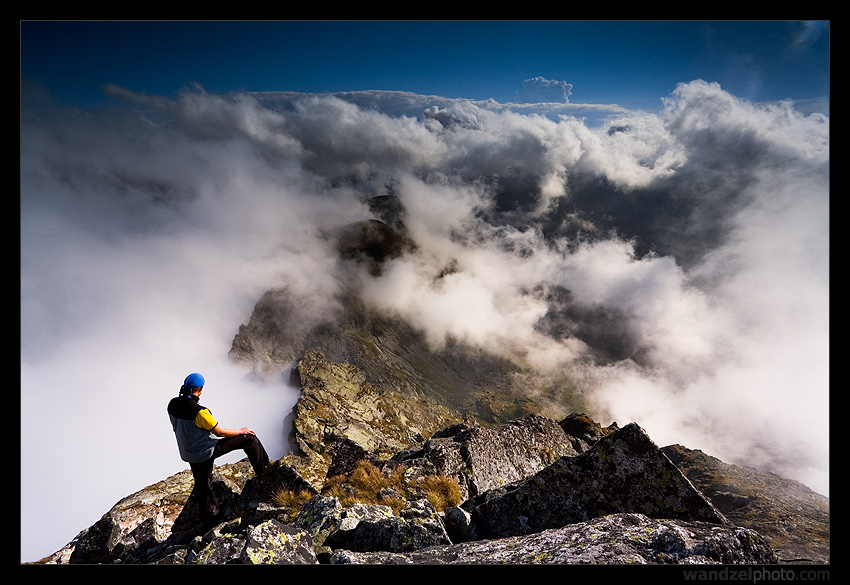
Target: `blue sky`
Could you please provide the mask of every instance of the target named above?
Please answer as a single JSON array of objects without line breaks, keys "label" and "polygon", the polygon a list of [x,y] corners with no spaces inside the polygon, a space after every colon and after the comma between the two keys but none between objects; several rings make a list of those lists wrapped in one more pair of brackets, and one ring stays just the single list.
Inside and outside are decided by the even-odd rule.
[{"label": "blue sky", "polygon": [[107,82],[148,94],[173,95],[188,83],[197,82],[209,92],[288,90],[306,92],[329,92],[373,89],[406,91],[455,98],[513,100],[525,79],[539,77],[571,84],[571,103],[615,103],[628,108],[656,109],[677,84],[699,78],[720,83],[724,90],[751,101],[791,99],[826,101],[829,91],[829,21],[615,21],[427,21],[250,22],[244,21],[196,22],[36,22],[21,22],[21,81],[37,83],[61,99],[81,107],[103,103],[100,87]]}]

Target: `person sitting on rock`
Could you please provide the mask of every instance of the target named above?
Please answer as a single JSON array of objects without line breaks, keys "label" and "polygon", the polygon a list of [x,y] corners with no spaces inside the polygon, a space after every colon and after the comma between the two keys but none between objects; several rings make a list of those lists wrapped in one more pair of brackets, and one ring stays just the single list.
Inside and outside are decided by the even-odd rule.
[{"label": "person sitting on rock", "polygon": [[266,470],[270,462],[266,451],[261,442],[252,429],[248,427],[237,429],[222,428],[209,409],[198,403],[205,384],[204,377],[198,373],[192,373],[185,379],[178,396],[170,400],[167,409],[176,438],[181,459],[189,464],[193,474],[200,517],[204,521],[216,516],[219,512],[219,503],[211,488],[211,479],[214,460],[225,454],[238,449],[244,450],[256,474],[260,475]]}]

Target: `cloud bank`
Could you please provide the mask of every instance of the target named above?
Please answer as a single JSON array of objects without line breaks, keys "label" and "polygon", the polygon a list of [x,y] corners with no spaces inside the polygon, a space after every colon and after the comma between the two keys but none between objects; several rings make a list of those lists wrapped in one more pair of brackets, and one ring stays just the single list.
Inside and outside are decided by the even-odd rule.
[{"label": "cloud bank", "polygon": [[[660,446],[677,442],[732,462],[776,471],[828,495],[829,125],[825,116],[802,116],[788,104],[756,105],[737,99],[712,83],[682,83],[659,114],[619,111],[592,125],[585,118],[404,94],[210,94],[193,87],[174,100],[111,89],[128,100],[123,108],[85,112],[25,107],[21,126],[22,518],[35,525],[57,524],[57,535],[22,533],[22,561],[55,552],[121,498],[185,467],[176,452],[164,406],[190,371],[202,371],[208,381],[205,402],[226,426],[253,426],[276,458],[285,452],[282,424],[296,396],[283,382],[257,383],[226,359],[233,337],[265,289],[286,285],[320,316],[333,312],[335,294],[354,279],[366,303],[405,317],[438,346],[450,336],[557,371],[577,382],[608,422],[639,422]],[[418,251],[393,261],[379,276],[353,272],[334,255],[320,232],[371,216],[365,201],[380,194],[398,196]],[[62,523],[53,512],[58,486],[68,515]]]}]

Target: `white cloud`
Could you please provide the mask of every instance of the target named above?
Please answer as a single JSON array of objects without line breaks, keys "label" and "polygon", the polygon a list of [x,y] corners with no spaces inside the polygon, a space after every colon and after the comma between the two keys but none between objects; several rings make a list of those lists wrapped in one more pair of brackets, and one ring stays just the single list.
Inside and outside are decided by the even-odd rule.
[{"label": "white cloud", "polygon": [[[622,424],[635,419],[660,444],[679,442],[734,462],[764,464],[824,492],[828,489],[828,119],[798,115],[786,103],[763,108],[737,100],[710,83],[683,84],[659,115],[621,113],[592,128],[573,117],[555,118],[434,98],[426,115],[389,116],[354,104],[365,97],[386,105],[389,96],[210,95],[198,90],[172,100],[145,98],[126,111],[21,119],[22,514],[36,514],[57,471],[43,465],[44,458],[58,458],[66,497],[81,503],[53,542],[23,534],[23,557],[49,554],[93,522],[119,498],[180,469],[164,406],[187,373],[201,370],[210,382],[209,404],[227,424],[257,426],[280,457],[280,426],[294,397],[282,383],[275,389],[251,386],[226,359],[229,344],[262,292],[274,286],[289,286],[311,311],[329,311],[344,274],[320,231],[368,217],[362,198],[393,193],[405,204],[407,226],[420,248],[388,265],[380,277],[358,274],[369,302],[404,315],[438,345],[448,334],[494,348],[529,349],[536,363],[553,364],[582,383],[601,409]],[[571,289],[570,319],[583,315],[569,339],[552,339],[535,327],[548,308],[538,290]],[[596,345],[612,351],[613,361],[583,369]],[[431,98],[393,96],[395,106]],[[804,409],[815,423],[792,424]],[[80,457],[63,449],[70,434]]]},{"label": "white cloud", "polygon": [[516,97],[517,101],[526,103],[533,102],[537,103],[542,102],[549,102],[564,103],[568,102],[572,91],[572,84],[563,81],[555,80],[550,80],[539,76],[524,80],[522,89],[516,93]]}]

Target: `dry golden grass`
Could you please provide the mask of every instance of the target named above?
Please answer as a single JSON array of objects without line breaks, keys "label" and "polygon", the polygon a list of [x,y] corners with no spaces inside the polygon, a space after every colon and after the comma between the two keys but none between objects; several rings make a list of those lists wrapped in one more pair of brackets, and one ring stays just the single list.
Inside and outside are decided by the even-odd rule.
[{"label": "dry golden grass", "polygon": [[287,519],[293,518],[301,508],[313,495],[307,491],[302,491],[294,492],[290,490],[281,489],[276,492],[273,498],[273,503],[277,506],[286,510],[287,514]]},{"label": "dry golden grass", "polygon": [[455,479],[443,476],[427,476],[420,478],[419,486],[424,489],[426,496],[429,501],[438,511],[442,511],[449,507],[458,505],[461,500],[461,492],[457,482]]},{"label": "dry golden grass", "polygon": [[[356,503],[387,505],[397,514],[403,508],[410,495],[422,493],[439,512],[460,503],[461,491],[455,479],[441,476],[431,476],[419,477],[408,481],[405,477],[405,467],[398,466],[388,473],[383,472],[372,464],[365,460],[358,463],[352,474],[345,476],[334,476],[326,480],[321,491],[323,495],[337,498],[343,507],[348,507]],[[293,516],[310,497],[306,492],[294,493],[288,490],[281,490],[274,496],[274,502],[277,506],[293,510]]]}]

